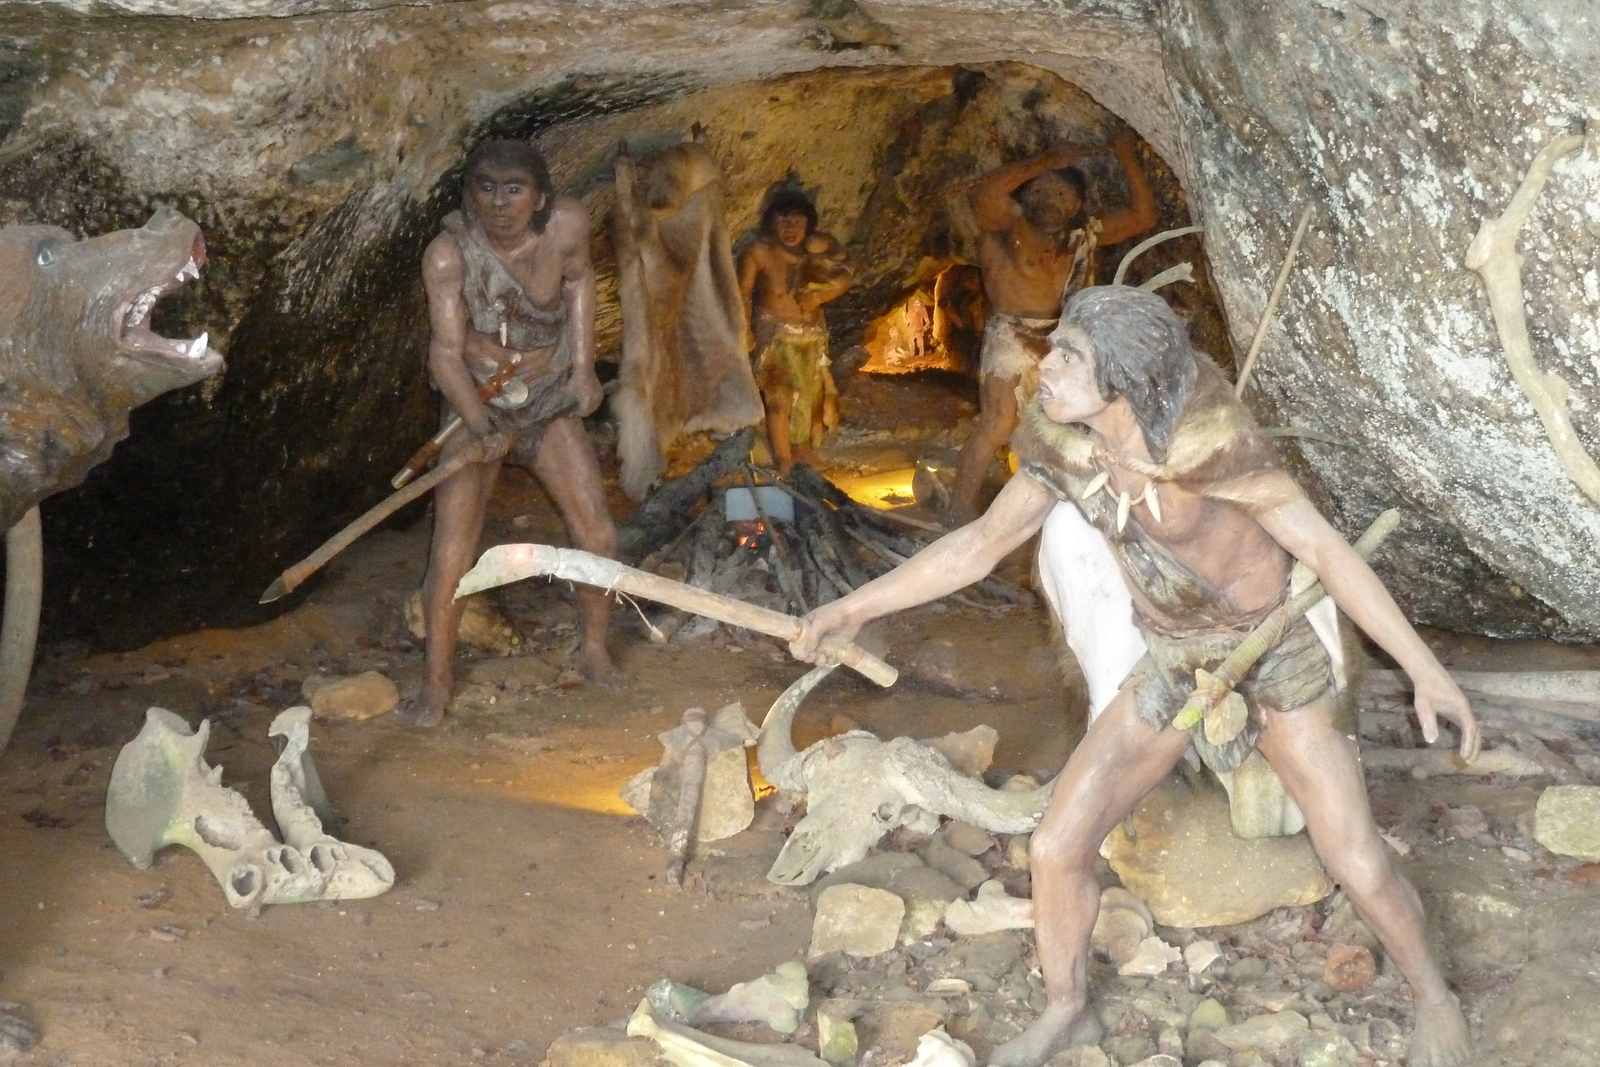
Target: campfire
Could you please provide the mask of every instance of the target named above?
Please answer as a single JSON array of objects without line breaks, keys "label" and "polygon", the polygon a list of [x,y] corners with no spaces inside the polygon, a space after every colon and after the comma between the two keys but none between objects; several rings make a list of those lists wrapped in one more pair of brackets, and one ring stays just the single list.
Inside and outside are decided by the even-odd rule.
[{"label": "campfire", "polygon": [[[939,528],[926,522],[863,506],[812,468],[797,464],[787,478],[748,461],[753,434],[747,431],[726,440],[693,471],[658,487],[621,525],[621,554],[646,571],[787,614],[800,615],[851,592],[914,555],[938,536]],[[1030,592],[992,577],[950,598],[969,606],[996,609],[1031,600]],[[705,636],[720,624],[674,612],[655,624],[664,635]]]}]

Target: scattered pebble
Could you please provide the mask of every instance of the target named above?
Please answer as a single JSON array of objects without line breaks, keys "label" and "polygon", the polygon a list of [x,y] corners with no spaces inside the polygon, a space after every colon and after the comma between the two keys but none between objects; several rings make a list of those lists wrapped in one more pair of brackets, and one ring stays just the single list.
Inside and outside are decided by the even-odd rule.
[{"label": "scattered pebble", "polygon": [[174,943],[186,937],[188,931],[184,927],[172,925],[166,925],[150,929],[148,933],[151,939],[165,943]]}]

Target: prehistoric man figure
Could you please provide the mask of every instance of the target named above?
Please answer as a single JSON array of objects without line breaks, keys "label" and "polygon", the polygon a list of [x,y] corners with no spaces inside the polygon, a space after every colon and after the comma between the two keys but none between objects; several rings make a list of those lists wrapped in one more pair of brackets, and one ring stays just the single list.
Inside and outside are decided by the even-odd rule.
[{"label": "prehistoric man figure", "polygon": [[1327,656],[1302,619],[1239,686],[1250,710],[1240,742],[1219,749],[1205,744],[1201,727],[1181,732],[1168,723],[1185,702],[1196,668],[1214,668],[1257,622],[1283,602],[1294,557],[1312,567],[1338,606],[1408,672],[1424,737],[1436,739],[1440,716],[1459,725],[1463,759],[1477,755],[1479,727],[1463,695],[1405,619],[1375,575],[1308,502],[1209,360],[1193,351],[1175,314],[1155,295],[1121,286],[1086,289],[1069,299],[1039,371],[1038,395],[1027,406],[1015,442],[1024,476],[1012,479],[984,515],[853,594],[813,611],[792,650],[799,659],[819,662],[818,642],[830,633],[852,638],[865,621],[946,595],[980,578],[1035,533],[1056,507],[1075,507],[1107,540],[1132,594],[1135,621],[1149,649],[1068,760],[1030,845],[1034,919],[1049,1004],[1037,1022],[990,1057],[998,1067],[1036,1067],[1070,1044],[1097,1041],[1086,982],[1090,936],[1099,908],[1094,863],[1101,840],[1174,765],[1192,743],[1213,767],[1236,762],[1254,745],[1266,758],[1304,814],[1315,851],[1412,985],[1417,1017],[1408,1060],[1415,1067],[1460,1064],[1469,1045],[1465,1018],[1427,950],[1419,897],[1392,868],[1371,814],[1354,742],[1335,728]]},{"label": "prehistoric man figure", "polygon": [[750,308],[756,376],[765,403],[769,441],[779,471],[787,474],[795,457],[812,464],[824,432],[837,424],[837,393],[829,367],[827,330],[821,306],[848,291],[853,277],[843,246],[829,234],[817,230],[817,210],[809,198],[799,190],[785,188],[773,195],[763,212],[759,237],[740,254],[738,265],[739,286],[746,308]]},{"label": "prehistoric man figure", "polygon": [[1109,145],[1125,174],[1131,198],[1127,210],[1102,218],[1083,218],[1087,186],[1083,174],[1071,165],[1086,153],[1068,144],[1042,156],[996,169],[968,193],[981,232],[978,253],[988,308],[981,358],[978,422],[963,448],[952,496],[952,520],[965,524],[978,514],[980,496],[997,449],[1009,439],[1018,422],[1018,382],[1043,356],[1064,300],[1079,289],[1094,284],[1095,248],[1117,244],[1150,230],[1157,220],[1155,199],[1135,153],[1136,136],[1124,130]]},{"label": "prehistoric man figure", "polygon": [[[615,553],[615,531],[605,503],[598,464],[580,419],[597,408],[604,394],[594,372],[595,277],[589,254],[590,221],[579,201],[553,193],[546,164],[531,143],[500,140],[483,143],[467,158],[462,211],[452,213],[425,252],[423,266],[431,329],[428,363],[431,377],[467,430],[452,437],[441,455],[445,459],[478,442],[487,442],[490,459],[462,470],[435,489],[433,541],[422,596],[426,623],[424,684],[419,696],[396,712],[402,722],[419,726],[437,725],[452,694],[455,643],[464,605],[451,601],[458,582],[476,558],[485,510],[503,458],[522,465],[535,473],[558,507],[576,546],[605,556]],[[580,585],[576,592],[582,617],[581,671],[590,679],[605,680],[614,670],[605,644],[610,605],[604,591]],[[487,404],[479,399],[479,388],[515,355],[521,361],[506,388]]]}]

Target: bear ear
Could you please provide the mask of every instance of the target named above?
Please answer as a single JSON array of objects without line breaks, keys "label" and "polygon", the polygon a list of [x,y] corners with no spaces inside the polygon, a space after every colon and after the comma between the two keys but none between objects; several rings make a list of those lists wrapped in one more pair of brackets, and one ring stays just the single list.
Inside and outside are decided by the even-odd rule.
[{"label": "bear ear", "polygon": [[697,121],[692,124],[690,132],[686,140],[693,143],[705,143],[706,126]]}]

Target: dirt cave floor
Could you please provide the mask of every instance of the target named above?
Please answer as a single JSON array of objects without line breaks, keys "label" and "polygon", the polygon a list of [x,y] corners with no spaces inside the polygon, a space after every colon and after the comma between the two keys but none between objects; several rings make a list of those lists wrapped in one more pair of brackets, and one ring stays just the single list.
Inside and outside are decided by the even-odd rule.
[{"label": "dirt cave floor", "polygon": [[[295,611],[252,631],[200,631],[119,655],[44,648],[21,722],[0,767],[0,1000],[21,1003],[42,1037],[21,1062],[57,1065],[536,1064],[561,1033],[625,1019],[651,983],[665,977],[718,992],[806,954],[812,920],[808,893],[765,881],[787,824],[764,800],[752,830],[698,850],[687,889],[668,888],[656,835],[618,799],[618,788],[662,753],[656,738],[689,707],[741,702],[754,721],[801,670],[773,640],[716,636],[652,646],[626,606],[615,616],[613,648],[632,683],[616,692],[569,682],[577,615],[564,589],[526,582],[497,596],[523,638],[511,661],[463,651],[457,699],[442,728],[417,732],[380,720],[313,722],[311,752],[348,840],[382,850],[398,871],[395,889],[373,900],[232,910],[195,853],[170,847],[144,872],[131,867],[105,835],[103,803],[111,766],[152,705],[213,723],[208,759],[268,822],[269,721],[296,703],[306,675],[381,670],[408,692],[420,681],[422,650],[403,625],[403,603],[421,581],[428,526],[375,534],[342,557]],[[1531,842],[1531,811],[1545,781],[1369,775],[1380,823],[1409,853],[1394,858],[1431,904],[1457,902],[1436,936],[1477,968],[1455,975],[1485,1065],[1600,1063],[1600,878]],[[1063,689],[1041,609],[988,612],[938,603],[880,623],[871,638],[905,674],[889,691],[838,674],[805,704],[796,732],[801,745],[854,724],[883,736],[933,736],[987,722],[1000,732],[994,769],[1046,777],[1057,772],[1082,728],[1082,697]],[[1096,963],[1095,998],[1119,1005],[1105,1063],[1132,1063],[1169,1047],[1160,1002],[1184,1011],[1204,994],[1224,1001],[1233,1019],[1293,1009],[1347,1038],[1353,1064],[1398,1064],[1409,1022],[1408,993],[1388,966],[1364,992],[1340,995],[1315,980],[1327,949],[1316,937],[1333,904],[1279,910],[1242,928],[1158,932],[1177,945],[1202,935],[1218,941],[1226,959],[1207,977],[1124,978]],[[929,976],[956,974],[944,936],[814,978],[813,994],[902,1002],[946,1023],[983,1055],[1038,1003],[1031,934],[990,935],[1002,968],[965,999],[925,994]],[[954,445],[972,404],[937,383],[876,380],[852,389],[845,427],[824,453],[829,474],[875,473]],[[1485,669],[1596,667],[1597,650],[1427,635],[1449,665]],[[563,540],[560,523],[532,480],[511,472],[497,495],[485,541]],[[875,1065],[903,1061],[883,1025],[862,1031]],[[1244,1052],[1223,1060],[1239,1066],[1274,1060]],[[978,1002],[985,987],[1012,1000]],[[888,418],[930,430],[894,430]]]}]

